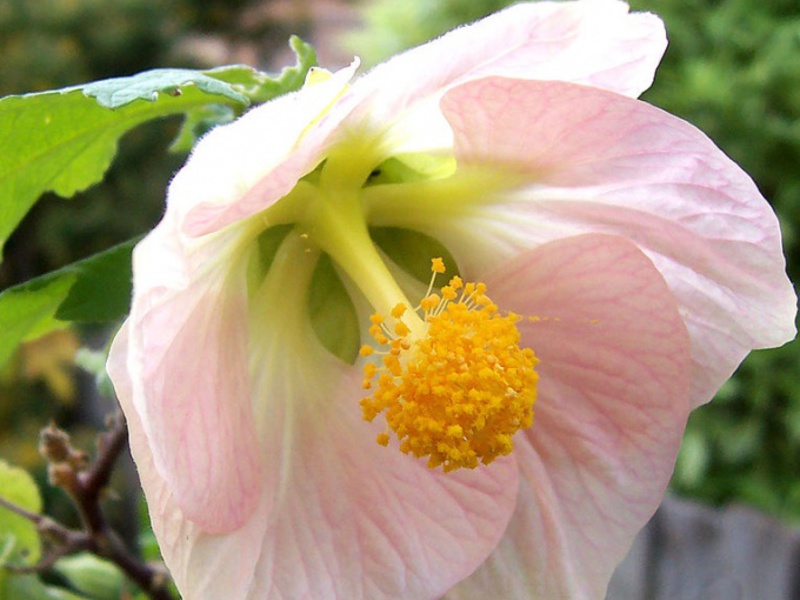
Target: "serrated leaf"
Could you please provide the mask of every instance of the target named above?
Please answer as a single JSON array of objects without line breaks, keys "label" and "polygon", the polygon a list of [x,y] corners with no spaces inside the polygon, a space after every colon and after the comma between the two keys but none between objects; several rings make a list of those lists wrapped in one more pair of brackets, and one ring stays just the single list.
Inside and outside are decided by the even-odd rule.
[{"label": "serrated leaf", "polygon": [[296,56],[296,65],[283,68],[279,74],[272,75],[257,71],[248,66],[236,65],[217,68],[204,72],[208,75],[236,86],[241,91],[255,104],[262,103],[284,94],[301,88],[305,81],[306,76],[310,68],[317,65],[316,53],[313,47],[296,36],[291,36],[289,44]]},{"label": "serrated leaf", "polygon": [[4,332],[0,340],[0,366],[6,363],[21,342],[65,326],[69,321],[88,322],[110,322],[121,318],[128,312],[131,292],[131,251],[138,238],[38,278],[6,290],[0,294],[0,331]]},{"label": "serrated leaf", "polygon": [[[0,505],[0,545],[3,549],[3,564],[24,564],[31,565],[37,563],[41,555],[41,543],[35,524],[5,508]],[[4,461],[0,460],[0,495],[5,500],[32,513],[39,513],[42,508],[42,504],[38,489],[32,477],[23,469],[11,466]]]},{"label": "serrated leaf", "polygon": [[30,208],[43,193],[52,191],[66,199],[100,181],[116,153],[119,138],[130,129],[149,120],[186,111],[209,102],[208,96],[197,88],[190,87],[178,97],[161,95],[157,102],[138,101],[113,111],[102,107],[78,90],[6,97],[0,100],[0,247]]},{"label": "serrated leaf", "polygon": [[182,95],[185,88],[191,85],[208,94],[222,96],[245,106],[250,104],[248,97],[234,89],[230,84],[208,76],[202,72],[188,69],[153,69],[132,76],[107,79],[95,82],[82,87],[83,94],[96,99],[98,104],[108,109],[117,109],[140,99],[152,102],[157,101],[162,93],[177,97]]},{"label": "serrated leaf", "polygon": [[[174,69],[150,71],[129,77],[95,82],[86,86],[19,96],[10,96],[0,99],[0,251],[11,233],[40,196],[50,191],[67,198],[99,182],[115,156],[119,139],[129,130],[149,120],[182,113],[191,113],[210,104],[224,104],[239,114],[252,102],[259,102],[300,87],[307,70],[315,59],[313,49],[294,38],[292,45],[298,55],[298,64],[275,77],[244,66],[226,67],[205,72]],[[201,120],[195,115],[193,125]]]}]

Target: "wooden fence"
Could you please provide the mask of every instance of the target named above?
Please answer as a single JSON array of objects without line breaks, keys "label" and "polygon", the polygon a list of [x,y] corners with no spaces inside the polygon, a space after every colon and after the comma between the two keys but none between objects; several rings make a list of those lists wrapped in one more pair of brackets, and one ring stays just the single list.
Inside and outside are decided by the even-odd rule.
[{"label": "wooden fence", "polygon": [[788,527],[751,509],[736,507],[718,510],[675,498],[667,498],[648,525],[637,538],[627,558],[616,572],[609,587],[607,600],[800,600],[800,529]]}]

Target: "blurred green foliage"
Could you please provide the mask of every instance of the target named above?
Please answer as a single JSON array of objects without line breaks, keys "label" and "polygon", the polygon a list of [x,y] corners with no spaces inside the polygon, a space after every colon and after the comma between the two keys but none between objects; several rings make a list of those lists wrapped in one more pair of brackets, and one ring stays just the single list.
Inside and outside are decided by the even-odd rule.
[{"label": "blurred green foliage", "polygon": [[[655,12],[665,20],[671,43],[653,86],[642,98],[697,125],[750,174],[781,218],[789,274],[793,282],[800,281],[798,237],[800,230],[800,16],[800,3],[792,0],[631,0],[633,10]],[[671,486],[679,493],[717,504],[738,501],[748,503],[787,520],[800,523],[800,345],[795,343],[775,350],[753,352],[712,403],[693,412]],[[495,0],[448,0],[434,3],[427,0],[378,0],[364,5],[365,31],[349,38],[350,45],[369,64],[443,33],[456,25],[490,13],[515,2]]]}]

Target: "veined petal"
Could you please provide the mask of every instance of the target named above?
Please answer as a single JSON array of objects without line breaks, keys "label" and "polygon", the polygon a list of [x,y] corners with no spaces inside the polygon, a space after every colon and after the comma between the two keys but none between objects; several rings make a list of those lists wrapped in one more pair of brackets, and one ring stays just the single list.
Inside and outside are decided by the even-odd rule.
[{"label": "veined petal", "polygon": [[[212,532],[226,531],[244,522],[258,501],[261,466],[249,398],[247,363],[247,291],[244,265],[227,238],[208,241],[189,255],[177,246],[173,220],[165,219],[134,251],[135,294],[128,323],[130,332],[125,341],[113,344],[111,364],[125,364],[132,384],[129,402],[141,417],[154,462],[185,515]],[[111,377],[124,377],[119,366]]]},{"label": "veined petal", "polygon": [[491,597],[510,599],[584,600],[602,598],[613,570],[626,553],[634,537],[656,509],[670,477],[689,411],[688,394],[689,339],[673,296],[651,261],[630,241],[614,236],[590,234],[543,244],[503,265],[486,280],[493,298],[502,308],[542,317],[538,322],[519,322],[524,344],[534,349],[538,357],[539,387],[533,426],[514,445],[522,476],[516,512],[498,549],[474,575],[457,587],[447,598],[481,599]]},{"label": "veined petal", "polygon": [[355,400],[360,395],[360,374],[355,374],[333,389],[318,385],[314,390],[301,386],[294,391],[303,396],[284,398],[292,414],[271,422],[267,436],[280,436],[283,446],[280,458],[270,468],[280,469],[280,486],[273,512],[246,525],[262,532],[261,550],[247,599],[280,598],[350,598],[355,599],[436,598],[479,566],[499,542],[513,510],[518,471],[513,460],[485,469],[448,475],[428,469],[425,464],[400,453],[396,448],[382,448],[374,441],[381,428],[363,422]]},{"label": "veined petal", "polygon": [[[150,458],[151,440],[143,433],[138,413],[130,401],[129,381],[119,353],[113,354],[111,366],[126,412],[131,414],[131,439],[163,555],[184,596],[193,600],[291,598],[435,598],[474,570],[499,542],[514,508],[518,470],[513,460],[499,461],[493,468],[446,476],[393,449],[379,447],[374,440],[380,426],[364,423],[358,401],[362,394],[360,368],[346,365],[326,352],[316,341],[294,293],[286,290],[312,271],[314,257],[303,252],[304,244],[297,235],[294,251],[283,246],[250,308],[250,324],[259,328],[249,342],[252,395],[264,469],[258,481],[260,501],[245,523],[224,535],[213,535],[184,514],[171,489]],[[117,339],[124,353],[127,329]]]},{"label": "veined petal", "polygon": [[395,149],[413,151],[434,149],[451,141],[448,130],[436,103],[444,91],[459,83],[488,76],[579,82],[636,97],[650,86],[667,43],[663,23],[655,15],[644,13],[629,14],[627,4],[614,0],[585,0],[578,2],[547,2],[521,3],[475,23],[455,30],[429,43],[408,51],[380,65],[354,84],[353,93],[361,97],[360,104],[348,122],[356,126],[368,122],[370,128],[386,129],[387,123],[392,124],[386,134]]},{"label": "veined petal", "polygon": [[[578,2],[539,2],[518,4],[470,25],[459,28],[433,41],[394,57],[371,71],[354,85],[354,91],[361,93],[372,90],[368,105],[373,118],[386,120],[414,103],[459,83],[488,76],[584,83],[635,97],[649,87],[666,46],[666,36],[663,24],[657,16],[646,13],[629,14],[627,4],[614,0],[585,0]],[[402,95],[397,93],[397,83],[403,81]]]},{"label": "veined petal", "polygon": [[[244,597],[255,560],[244,550],[258,543],[258,532],[249,532],[247,528],[241,528],[232,533],[213,537],[217,542],[211,552],[203,554],[203,548],[194,549],[198,537],[207,536],[198,525],[187,519],[178,504],[170,486],[157,468],[153,459],[152,445],[143,425],[144,417],[133,403],[134,391],[134,382],[128,367],[131,327],[127,321],[120,330],[114,340],[107,367],[126,418],[131,452],[136,464],[141,484],[146,494],[151,521],[172,576],[183,591],[188,580],[198,589],[212,589],[210,597]],[[233,556],[240,558],[237,562],[226,565],[223,570],[215,566],[220,561],[229,560]],[[181,549],[182,540],[188,545]]]},{"label": "veined petal", "polygon": [[[777,218],[750,178],[695,127],[650,105],[602,90],[565,83],[526,82],[500,78],[489,78],[455,87],[443,100],[443,109],[455,130],[457,155],[462,163],[489,163],[523,173],[531,184],[499,201],[475,209],[461,227],[469,225],[474,234],[462,243],[464,260],[485,263],[472,268],[484,268],[501,253],[588,231],[615,233],[634,241],[653,260],[677,298],[693,342],[693,404],[705,403],[751,349],[779,345],[794,337],[795,294],[786,275]],[[459,235],[443,240],[456,255]],[[477,250],[488,245],[495,246],[494,256]]]},{"label": "veined petal", "polygon": [[244,225],[220,230],[268,207],[295,185],[298,177],[314,166],[325,128],[314,129],[322,138],[306,139],[305,152],[291,153],[310,124],[324,118],[324,110],[340,94],[356,66],[293,95],[283,97],[227,126],[214,129],[200,144],[170,187],[165,218],[136,248],[133,259],[135,285],[126,358],[133,383],[131,402],[139,413],[153,453],[153,461],[185,516],[209,532],[226,532],[243,524],[260,499],[262,462],[250,400],[248,340],[247,256],[244,249],[253,236]]}]

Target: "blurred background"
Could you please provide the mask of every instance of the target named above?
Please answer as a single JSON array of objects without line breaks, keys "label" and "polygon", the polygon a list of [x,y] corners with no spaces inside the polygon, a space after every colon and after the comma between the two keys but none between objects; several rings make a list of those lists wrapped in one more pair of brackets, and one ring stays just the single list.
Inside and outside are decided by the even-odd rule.
[{"label": "blurred background", "polygon": [[[294,62],[286,43],[294,32],[317,47],[321,66],[336,67],[349,63],[355,53],[368,65],[512,3],[504,0],[363,0],[35,0],[1,0],[0,9],[0,95],[39,91],[166,66],[200,68],[243,62],[271,71]],[[797,282],[800,273],[800,6],[796,0],[632,0],[632,9],[654,11],[665,20],[671,43],[653,86],[644,99],[696,124],[753,177],[780,216],[790,277]],[[672,484],[674,493],[713,505],[744,503],[793,525],[800,522],[800,345],[794,343],[777,350],[754,352],[719,393],[715,401],[693,413]],[[160,217],[166,184],[185,157],[165,152],[180,123],[176,119],[140,127],[125,137],[117,160],[103,183],[71,200],[47,197],[38,203],[9,242],[0,272],[0,290],[148,231]],[[85,402],[91,382],[71,365],[80,345],[100,338],[100,331],[62,331],[25,346],[0,375],[0,457],[41,474],[43,463],[36,450],[38,430],[52,418],[88,445],[105,412],[114,408]],[[70,514],[61,514],[57,498],[50,498],[52,514],[70,521]]]}]

